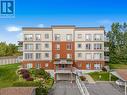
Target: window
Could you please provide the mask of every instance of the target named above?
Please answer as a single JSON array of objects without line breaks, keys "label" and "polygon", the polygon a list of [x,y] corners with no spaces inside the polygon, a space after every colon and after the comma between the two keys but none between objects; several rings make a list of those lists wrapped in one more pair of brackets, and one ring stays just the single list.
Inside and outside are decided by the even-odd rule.
[{"label": "window", "polygon": [[49,53],[45,53],[45,58],[48,58],[49,57]]},{"label": "window", "polygon": [[37,43],[39,44],[36,44],[36,50],[41,50],[41,44]]},{"label": "window", "polygon": [[90,41],[91,39],[91,34],[86,34],[85,36],[85,40]]},{"label": "window", "polygon": [[72,41],[72,34],[67,34],[66,37],[67,42],[68,41]]},{"label": "window", "polygon": [[37,63],[36,62],[35,67],[36,69],[40,69],[41,68],[41,64]]},{"label": "window", "polygon": [[45,48],[49,48],[49,44],[46,43],[45,46]]},{"label": "window", "polygon": [[102,53],[94,53],[94,57],[93,55],[94,59],[101,59],[102,57]]},{"label": "window", "polygon": [[96,64],[95,62],[94,67],[95,71],[96,70],[100,69],[100,64]]},{"label": "window", "polygon": [[102,48],[102,44],[94,44],[94,49],[97,50],[103,49]]},{"label": "window", "polygon": [[47,64],[46,62],[45,67],[48,67],[48,63]]},{"label": "window", "polygon": [[66,47],[68,49],[66,50],[71,50],[72,48],[72,44],[70,43],[68,43]]},{"label": "window", "polygon": [[78,39],[81,39],[82,38],[82,34],[78,34]]},{"label": "window", "polygon": [[25,53],[25,59],[32,59],[33,57],[33,53]]},{"label": "window", "polygon": [[30,41],[33,40],[33,35],[31,34],[25,34],[24,37],[25,42],[26,41]]},{"label": "window", "polygon": [[56,44],[56,50],[60,50],[60,44]]},{"label": "window", "polygon": [[40,34],[36,34],[35,37],[36,41],[40,41],[41,39],[41,35]]},{"label": "window", "polygon": [[27,66],[28,69],[32,68],[32,64],[30,63],[28,63]]},{"label": "window", "polygon": [[100,34],[95,34],[94,36],[94,40],[102,40],[102,35]]},{"label": "window", "polygon": [[41,59],[41,53],[36,53],[36,59]]},{"label": "window", "polygon": [[45,34],[45,39],[49,39],[49,34]]},{"label": "window", "polygon": [[78,58],[82,57],[82,53],[78,53]]},{"label": "window", "polygon": [[55,34],[55,39],[56,41],[60,41],[60,34]]},{"label": "window", "polygon": [[86,53],[86,58],[87,60],[91,60],[92,58],[92,54],[90,53]]},{"label": "window", "polygon": [[67,58],[72,58],[71,54],[67,54]]},{"label": "window", "polygon": [[25,50],[33,50],[33,44],[25,44]]},{"label": "window", "polygon": [[79,48],[82,48],[82,44],[77,44],[78,49]]},{"label": "window", "polygon": [[86,65],[86,69],[90,69],[90,64],[88,62]]},{"label": "window", "polygon": [[56,58],[60,59],[58,58],[60,58],[60,54],[56,54],[55,57]]},{"label": "window", "polygon": [[90,50],[91,48],[91,44],[86,44],[86,50]]}]

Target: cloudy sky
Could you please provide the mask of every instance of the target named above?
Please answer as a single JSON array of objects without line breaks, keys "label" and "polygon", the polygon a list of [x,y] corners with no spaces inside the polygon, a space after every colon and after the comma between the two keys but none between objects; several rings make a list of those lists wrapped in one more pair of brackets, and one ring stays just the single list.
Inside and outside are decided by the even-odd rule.
[{"label": "cloudy sky", "polygon": [[87,27],[92,27],[101,26],[101,25],[105,26],[106,31],[109,31],[110,29],[111,24],[114,22],[118,22],[122,23],[123,22],[127,22],[127,0],[15,0],[15,7],[16,5],[15,12],[15,17],[13,18],[0,18],[0,41],[5,41],[8,43],[17,43],[17,41],[21,40],[22,34],[21,28],[24,27],[49,27],[52,25],[73,25]]}]

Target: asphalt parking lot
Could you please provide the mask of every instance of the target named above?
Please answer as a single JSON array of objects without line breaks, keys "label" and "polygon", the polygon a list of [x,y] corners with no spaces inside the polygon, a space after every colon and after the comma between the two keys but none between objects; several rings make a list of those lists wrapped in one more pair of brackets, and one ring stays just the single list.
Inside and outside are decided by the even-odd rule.
[{"label": "asphalt parking lot", "polygon": [[91,84],[85,83],[86,86],[90,94],[91,95],[124,95],[124,93],[123,88],[121,88],[116,85],[112,83],[101,83]]},{"label": "asphalt parking lot", "polygon": [[60,81],[56,82],[51,90],[48,95],[81,95],[79,90],[76,84],[77,83],[71,83],[68,81]]}]

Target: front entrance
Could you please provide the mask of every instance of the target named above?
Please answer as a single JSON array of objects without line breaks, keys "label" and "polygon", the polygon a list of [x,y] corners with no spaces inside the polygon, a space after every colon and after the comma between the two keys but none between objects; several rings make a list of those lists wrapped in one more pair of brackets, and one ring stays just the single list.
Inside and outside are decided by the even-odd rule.
[{"label": "front entrance", "polygon": [[60,73],[56,74],[56,80],[60,80],[69,81],[75,80],[75,75],[70,73],[68,74],[63,73]]}]

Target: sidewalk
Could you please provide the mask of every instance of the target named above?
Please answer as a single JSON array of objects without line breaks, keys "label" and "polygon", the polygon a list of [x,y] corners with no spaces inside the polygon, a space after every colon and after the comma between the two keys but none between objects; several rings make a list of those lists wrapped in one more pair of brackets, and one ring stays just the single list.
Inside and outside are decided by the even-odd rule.
[{"label": "sidewalk", "polygon": [[87,81],[89,82],[87,83],[94,84],[96,83],[90,75],[86,74],[85,76]]}]

